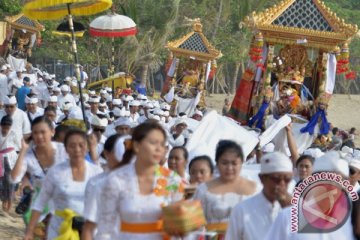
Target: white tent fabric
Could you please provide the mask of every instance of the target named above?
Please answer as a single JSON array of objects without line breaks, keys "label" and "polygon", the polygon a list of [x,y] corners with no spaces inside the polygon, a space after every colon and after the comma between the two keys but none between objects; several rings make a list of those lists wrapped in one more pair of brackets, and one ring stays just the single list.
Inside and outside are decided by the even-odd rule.
[{"label": "white tent fabric", "polygon": [[[192,136],[186,146],[190,154],[190,160],[195,151],[199,155],[207,155],[212,158],[214,163],[215,156],[215,152],[217,144],[220,140],[232,140],[236,142],[242,146],[244,154],[244,159],[253,150],[259,141],[257,137],[231,119],[220,115],[215,111],[211,111],[205,116],[198,127],[194,132]],[[201,149],[206,149],[206,152],[200,154],[199,151]]]}]

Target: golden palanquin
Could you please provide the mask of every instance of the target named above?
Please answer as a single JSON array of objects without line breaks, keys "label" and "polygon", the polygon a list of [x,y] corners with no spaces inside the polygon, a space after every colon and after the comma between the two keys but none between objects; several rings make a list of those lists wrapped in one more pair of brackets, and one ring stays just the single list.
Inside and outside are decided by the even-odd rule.
[{"label": "golden palanquin", "polygon": [[174,41],[168,42],[167,47],[171,53],[168,60],[169,64],[175,60],[174,75],[168,77],[162,92],[165,94],[169,89],[171,85],[176,86],[176,93],[181,96],[188,97],[194,97],[198,91],[202,91],[201,105],[205,105],[205,99],[204,99],[206,87],[206,76],[210,66],[217,58],[221,57],[221,52],[213,47],[205,36],[202,31],[202,25],[199,19],[195,19],[193,26],[193,31]]},{"label": "golden palanquin", "polygon": [[36,40],[40,39],[41,35],[40,33],[45,29],[43,25],[36,21],[25,17],[22,13],[17,15],[5,17],[5,22],[0,22],[0,39],[0,55],[4,56],[7,52],[8,43],[10,50],[10,54],[21,58],[25,58],[31,56],[31,50]]},{"label": "golden palanquin", "polygon": [[[231,117],[241,122],[245,122],[254,112],[255,105],[260,103],[264,90],[268,86],[273,86],[276,81],[281,89],[284,85],[292,85],[299,95],[303,84],[309,89],[314,98],[325,92],[327,81],[327,66],[331,54],[335,55],[338,63],[346,63],[341,68],[345,74],[349,72],[348,62],[349,52],[348,44],[358,31],[357,25],[348,24],[334,13],[320,0],[285,0],[259,13],[253,12],[245,20],[245,25],[251,29],[254,33],[249,53],[250,59],[235,97],[230,112]],[[247,93],[243,94],[246,88]]]}]

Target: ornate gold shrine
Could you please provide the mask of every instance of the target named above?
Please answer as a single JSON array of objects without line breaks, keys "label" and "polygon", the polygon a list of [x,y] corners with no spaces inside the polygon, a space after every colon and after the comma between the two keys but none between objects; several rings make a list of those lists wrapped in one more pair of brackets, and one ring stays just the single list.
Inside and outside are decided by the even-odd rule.
[{"label": "ornate gold shrine", "polygon": [[[40,32],[45,29],[43,25],[36,21],[25,17],[22,13],[14,16],[8,16],[4,18],[6,22],[2,30],[8,32],[5,38],[0,42],[2,49],[1,54],[4,55],[8,51],[5,51],[7,44],[13,42],[9,45],[10,49],[10,54],[11,54],[17,57],[24,58],[31,56],[31,49],[34,42],[32,42],[32,38],[35,33],[36,39],[40,39],[41,35]],[[10,32],[13,30],[13,33]]]},{"label": "ornate gold shrine", "polygon": [[[344,20],[340,18],[333,12],[320,0],[284,0],[278,4],[259,13],[254,12],[249,16],[245,20],[246,25],[256,31],[260,31],[263,35],[266,42],[276,44],[274,43],[287,45],[290,44],[296,44],[298,40],[303,39],[307,40],[306,46],[316,48],[323,49],[329,51],[334,51],[336,46],[344,44],[358,32],[358,25],[347,24]],[[296,22],[296,12],[290,12],[292,7],[294,10],[297,6],[304,5],[296,11],[302,10],[306,13],[308,13],[315,18],[307,21],[313,21],[313,25],[309,24],[307,28],[305,23]],[[285,21],[280,21],[287,17],[294,17],[290,24],[284,24]],[[306,6],[310,6],[311,10]],[[318,17],[318,21],[314,21]]]},{"label": "ornate gold shrine", "polygon": [[195,19],[193,25],[193,31],[176,40],[168,42],[166,46],[171,53],[169,56],[168,62],[172,62],[175,58],[176,60],[175,72],[174,76],[168,77],[162,93],[166,93],[170,85],[176,86],[175,91],[180,97],[189,97],[191,98],[196,96],[197,92],[202,91],[200,105],[205,107],[205,100],[206,82],[205,84],[207,70],[209,65],[215,66],[214,61],[222,56],[221,52],[213,47],[205,36],[202,31],[202,25],[199,19]]},{"label": "ornate gold shrine", "polygon": [[[275,90],[288,87],[295,91],[299,98],[302,90],[306,91],[308,96],[315,99],[325,93],[329,98],[334,90],[328,90],[327,86],[328,82],[327,65],[333,63],[332,59],[336,57],[337,63],[335,68],[331,68],[332,73],[343,74],[348,78],[353,76],[349,66],[349,49],[348,44],[358,32],[358,26],[347,23],[333,12],[320,0],[285,0],[259,13],[253,12],[245,20],[245,25],[253,31],[253,37],[249,52],[250,59],[234,98],[229,116],[245,124],[262,103],[264,96],[263,90],[270,86]],[[302,99],[305,104],[308,99]]]}]

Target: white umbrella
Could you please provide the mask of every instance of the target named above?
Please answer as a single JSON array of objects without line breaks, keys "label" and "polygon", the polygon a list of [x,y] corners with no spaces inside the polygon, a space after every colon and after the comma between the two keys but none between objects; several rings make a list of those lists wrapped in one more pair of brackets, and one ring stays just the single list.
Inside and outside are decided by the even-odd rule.
[{"label": "white umbrella", "polygon": [[109,14],[95,18],[90,24],[90,33],[92,36],[103,37],[108,37],[112,38],[117,37],[124,37],[134,35],[137,33],[136,23],[130,18],[126,16],[113,13],[109,13]]}]

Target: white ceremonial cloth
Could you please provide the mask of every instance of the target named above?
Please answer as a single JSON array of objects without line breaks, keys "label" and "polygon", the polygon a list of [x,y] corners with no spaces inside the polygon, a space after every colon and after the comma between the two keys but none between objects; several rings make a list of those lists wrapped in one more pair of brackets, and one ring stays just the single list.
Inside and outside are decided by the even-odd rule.
[{"label": "white ceremonial cloth", "polygon": [[261,148],[265,146],[267,144],[272,141],[272,140],[279,132],[280,131],[289,124],[291,123],[291,119],[289,116],[285,115],[284,116],[277,120],[268,127],[267,126],[266,131],[261,134],[259,138],[260,140],[260,146]]},{"label": "white ceremonial cloth", "polygon": [[256,195],[243,201],[234,208],[231,214],[230,220],[226,234],[225,240],[247,240],[264,239],[268,232],[271,226],[281,208],[279,203],[277,201],[273,204],[267,200],[262,192],[261,192]]},{"label": "white ceremonial cloth", "polygon": [[337,62],[335,54],[327,54],[328,56],[326,72],[326,87],[325,92],[329,94],[332,94],[334,90],[335,87],[336,77]]},{"label": "white ceremonial cloth", "polygon": [[232,140],[238,143],[242,147],[244,154],[244,159],[246,159],[247,155],[254,149],[258,142],[258,138],[253,134],[241,126],[231,119],[220,115],[215,111],[211,111],[204,117],[197,128],[193,133],[186,146],[189,153],[196,151],[198,147],[204,145],[210,150],[206,154],[212,159],[214,164],[215,154],[215,150],[219,140]]}]

